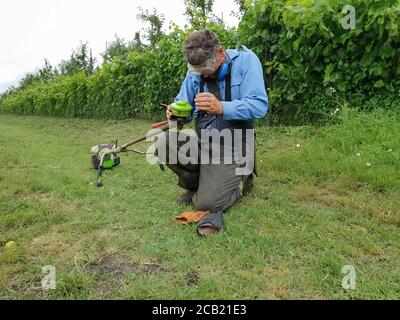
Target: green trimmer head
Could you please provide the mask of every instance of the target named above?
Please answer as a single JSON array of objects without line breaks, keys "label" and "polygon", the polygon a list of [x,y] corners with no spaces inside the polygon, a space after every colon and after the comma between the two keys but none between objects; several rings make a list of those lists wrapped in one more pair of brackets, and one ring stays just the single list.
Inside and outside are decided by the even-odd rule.
[{"label": "green trimmer head", "polygon": [[91,150],[91,155],[92,153],[91,160],[93,168],[93,169],[98,170],[99,166],[101,162],[101,158],[104,156],[103,164],[103,168],[106,169],[111,169],[119,165],[120,165],[120,157],[114,154],[108,154],[109,151],[116,148],[117,147],[116,143],[114,144],[102,144],[94,146]]},{"label": "green trimmer head", "polygon": [[111,169],[115,167],[120,165],[121,161],[119,156],[115,153],[109,152],[117,148],[117,141],[113,144],[102,144],[94,146],[91,150],[91,160],[93,169],[98,171],[96,179],[96,187],[102,187],[103,185],[100,180],[103,170]]},{"label": "green trimmer head", "polygon": [[172,112],[173,116],[177,118],[185,118],[191,116],[192,108],[192,106],[186,101],[180,101],[170,105]]}]

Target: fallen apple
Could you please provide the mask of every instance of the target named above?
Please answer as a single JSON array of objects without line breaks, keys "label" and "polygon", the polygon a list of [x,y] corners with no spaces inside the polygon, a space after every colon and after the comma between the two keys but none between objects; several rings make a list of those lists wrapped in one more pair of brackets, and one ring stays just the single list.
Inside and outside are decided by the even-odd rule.
[{"label": "fallen apple", "polygon": [[10,241],[6,243],[4,248],[7,250],[13,249],[17,247],[17,243],[14,241]]}]

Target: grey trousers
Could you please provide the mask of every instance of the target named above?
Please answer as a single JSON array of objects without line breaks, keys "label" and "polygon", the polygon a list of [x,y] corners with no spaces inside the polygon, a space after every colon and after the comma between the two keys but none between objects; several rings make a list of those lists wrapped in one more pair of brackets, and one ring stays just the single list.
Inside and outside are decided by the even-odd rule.
[{"label": "grey trousers", "polygon": [[[237,175],[236,169],[241,165],[234,163],[228,164],[224,164],[222,160],[220,164],[204,163],[200,163],[199,154],[190,155],[188,151],[186,154],[190,161],[190,163],[180,164],[178,155],[182,150],[182,146],[185,145],[185,151],[190,149],[190,145],[192,144],[193,149],[197,147],[201,151],[201,144],[198,140],[190,139],[188,134],[185,141],[177,141],[176,136],[170,132],[166,132],[158,138],[156,145],[156,154],[160,160],[170,168],[178,177],[178,185],[185,189],[191,190],[196,192],[193,199],[196,209],[200,211],[223,212],[230,207],[242,196],[244,183],[249,176]],[[178,160],[172,163],[171,159]],[[193,145],[197,142],[197,146]]]}]

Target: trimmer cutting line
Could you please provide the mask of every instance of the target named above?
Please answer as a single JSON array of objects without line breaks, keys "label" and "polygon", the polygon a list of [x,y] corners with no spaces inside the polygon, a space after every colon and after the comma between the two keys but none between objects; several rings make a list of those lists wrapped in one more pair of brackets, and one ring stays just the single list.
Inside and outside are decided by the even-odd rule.
[{"label": "trimmer cutting line", "polygon": [[[93,168],[97,170],[96,181],[95,183],[98,188],[103,186],[101,179],[104,170],[113,168],[120,165],[120,159],[119,154],[123,152],[135,152],[143,154],[144,153],[134,150],[128,150],[129,147],[143,141],[160,133],[161,132],[156,132],[153,134],[145,134],[136,138],[133,140],[119,147],[117,142],[109,144],[102,144],[94,146],[91,150],[92,155],[91,159]],[[192,106],[186,101],[181,101],[170,105],[173,117],[173,120],[178,122],[178,129],[182,128],[184,123],[188,122],[188,118],[191,114],[192,110]],[[153,129],[159,128],[162,131],[167,131],[171,128],[168,120],[151,125]],[[159,166],[163,169],[162,165]]]}]

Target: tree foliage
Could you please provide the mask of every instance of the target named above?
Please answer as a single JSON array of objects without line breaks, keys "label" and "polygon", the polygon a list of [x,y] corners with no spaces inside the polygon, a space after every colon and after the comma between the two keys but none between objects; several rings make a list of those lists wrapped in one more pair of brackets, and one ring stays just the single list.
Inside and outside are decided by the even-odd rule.
[{"label": "tree foliage", "polygon": [[155,48],[159,41],[163,38],[164,34],[162,30],[165,20],[164,15],[158,13],[154,7],[152,12],[148,10],[144,10],[139,8],[140,13],[136,17],[141,20],[144,24],[148,26],[145,30],[146,35],[145,38],[149,42],[150,48]]},{"label": "tree foliage", "polygon": [[139,31],[137,32],[135,32],[134,38],[129,44],[129,49],[134,50],[132,51],[142,52],[144,49],[145,48],[144,45],[141,40],[141,36]]},{"label": "tree foliage", "polygon": [[52,66],[48,60],[49,59],[44,59],[44,65],[36,70],[35,72],[25,74],[25,75],[19,82],[19,88],[21,89],[25,88],[34,83],[39,82],[45,81],[46,82],[53,80],[54,78],[58,73],[57,69]]},{"label": "tree foliage", "polygon": [[79,72],[83,72],[84,74],[89,75],[93,73],[95,69],[95,60],[92,56],[92,51],[88,46],[88,42],[81,42],[79,46],[74,50],[68,60],[63,60],[58,67],[61,73],[65,75],[71,75]]},{"label": "tree foliage", "polygon": [[[71,74],[64,73],[49,83],[35,83],[22,90],[9,94],[0,101],[0,109],[12,112],[27,114],[36,114],[78,117],[111,118],[115,119],[126,118],[144,114],[163,113],[163,108],[160,103],[170,103],[175,97],[186,74],[187,70],[182,51],[183,43],[193,29],[183,30],[172,24],[170,33],[161,38],[156,48],[140,51],[130,48],[125,56],[114,56],[109,62],[105,63],[92,74],[88,75],[82,71]],[[213,24],[212,29],[217,32],[224,46],[232,44],[236,41],[236,32]]]},{"label": "tree foliage", "polygon": [[128,47],[125,42],[124,39],[121,38],[117,35],[115,35],[115,39],[110,43],[107,43],[107,46],[105,51],[101,54],[104,62],[106,63],[111,61],[112,59],[117,58],[122,58],[126,56],[128,52]]},{"label": "tree foliage", "polygon": [[19,87],[8,91],[0,96],[0,111],[21,113],[79,117],[124,118],[164,111],[159,103],[170,103],[176,95],[187,71],[182,52],[183,43],[189,34],[205,24],[218,35],[224,48],[233,48],[241,44],[246,45],[258,55],[264,68],[266,84],[270,100],[270,111],[282,121],[289,119],[320,119],[337,108],[338,101],[346,100],[352,105],[368,109],[383,105],[396,109],[400,100],[400,37],[399,33],[400,0],[383,0],[379,1],[357,0],[352,1],[357,16],[355,29],[344,29],[341,22],[346,13],[342,13],[342,8],[347,4],[346,0],[248,0],[240,2],[244,14],[238,29],[228,28],[212,19],[212,1],[185,1],[193,17],[191,29],[182,29],[171,23],[168,35],[161,30],[165,19],[155,11],[141,11],[140,18],[148,24],[144,36],[149,44],[142,44],[140,33],[136,33],[133,40],[128,43],[116,36],[103,54],[104,63],[96,69],[86,42],[77,48],[68,60],[60,64],[60,73],[48,63],[34,73],[26,75]]},{"label": "tree foliage", "polygon": [[367,0],[356,0],[351,2],[356,12],[356,29],[344,29],[341,23],[346,14],[341,11],[349,2],[345,0],[318,1],[314,0],[259,0],[252,5],[243,18],[239,27],[240,41],[254,50],[263,62],[267,86],[270,90],[271,103],[275,112],[283,114],[293,113],[302,114],[313,113],[318,117],[327,108],[335,108],[332,93],[350,101],[356,101],[358,105],[363,105],[373,97],[393,97],[400,86],[400,36],[399,32],[400,18],[400,1],[394,0],[371,1]]},{"label": "tree foliage", "polygon": [[192,27],[196,30],[204,29],[208,26],[208,22],[213,18],[212,8],[215,0],[184,0],[186,10],[185,13]]}]

